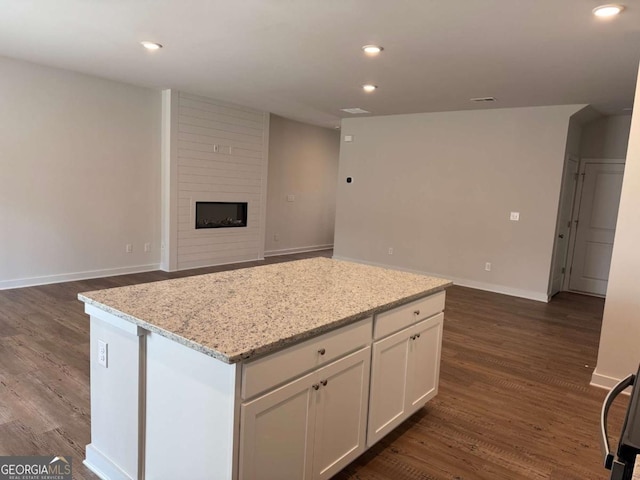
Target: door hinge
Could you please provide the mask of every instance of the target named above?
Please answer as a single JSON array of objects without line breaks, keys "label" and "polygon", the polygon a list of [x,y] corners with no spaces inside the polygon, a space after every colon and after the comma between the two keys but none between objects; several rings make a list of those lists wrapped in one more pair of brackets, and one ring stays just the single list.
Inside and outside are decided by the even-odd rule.
[{"label": "door hinge", "polygon": [[562,267],[561,273],[564,274],[566,270],[565,267]]},{"label": "door hinge", "polygon": [[571,226],[571,221],[568,221],[567,224],[567,226],[570,230]]}]

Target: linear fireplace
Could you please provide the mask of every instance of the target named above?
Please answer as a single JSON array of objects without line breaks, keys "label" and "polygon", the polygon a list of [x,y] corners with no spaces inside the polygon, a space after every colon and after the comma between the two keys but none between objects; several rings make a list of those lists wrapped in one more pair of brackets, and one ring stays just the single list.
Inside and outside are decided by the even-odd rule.
[{"label": "linear fireplace", "polygon": [[247,227],[247,202],[196,202],[195,229],[210,228],[222,228],[243,227]]}]

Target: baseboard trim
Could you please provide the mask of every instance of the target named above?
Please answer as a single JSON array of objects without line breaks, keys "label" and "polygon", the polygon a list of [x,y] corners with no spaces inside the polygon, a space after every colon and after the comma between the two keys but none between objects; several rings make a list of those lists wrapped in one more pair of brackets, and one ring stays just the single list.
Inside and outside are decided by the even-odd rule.
[{"label": "baseboard trim", "polygon": [[265,251],[264,256],[267,257],[292,254],[318,251],[332,249],[334,244],[326,244],[324,245],[320,245],[300,247],[284,249]]},{"label": "baseboard trim", "polygon": [[123,471],[101,452],[91,444],[86,446],[86,458],[82,463],[102,480],[132,480],[132,478]]},{"label": "baseboard trim", "polygon": [[191,270],[195,270],[207,268],[228,265],[241,264],[259,261],[263,261],[264,257],[260,257],[246,259],[242,260],[226,261],[217,263],[210,263],[196,266],[182,267],[175,270],[162,270],[168,272],[182,272]]},{"label": "baseboard trim", "polygon": [[4,290],[65,282],[72,281],[109,277],[129,274],[140,273],[158,270],[161,265],[157,264],[140,265],[128,267],[122,267],[107,269],[88,271],[59,274],[35,277],[12,280],[8,280],[0,281],[0,290]]},{"label": "baseboard trim", "polygon": [[[617,378],[605,375],[598,373],[596,368],[593,373],[591,378],[590,385],[596,387],[608,390],[611,390],[615,385],[619,383],[622,379]],[[627,388],[623,393],[630,396],[631,388]]]},{"label": "baseboard trim", "polygon": [[348,261],[386,268],[413,273],[444,278],[450,280],[456,285],[496,293],[548,303],[549,299],[547,293],[543,293],[532,291],[513,288],[505,286],[481,282],[460,278],[438,273],[400,267],[381,263],[365,261],[360,259],[354,259],[337,255],[333,255],[333,259]]}]

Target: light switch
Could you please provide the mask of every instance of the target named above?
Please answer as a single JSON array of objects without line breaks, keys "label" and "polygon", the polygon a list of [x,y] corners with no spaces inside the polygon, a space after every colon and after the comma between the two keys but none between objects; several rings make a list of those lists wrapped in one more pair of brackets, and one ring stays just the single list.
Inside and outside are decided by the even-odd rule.
[{"label": "light switch", "polygon": [[519,212],[511,212],[510,215],[510,220],[513,221],[519,221]]},{"label": "light switch", "polygon": [[353,142],[353,137],[354,139],[353,135],[345,135],[344,137],[344,141],[347,142]]}]

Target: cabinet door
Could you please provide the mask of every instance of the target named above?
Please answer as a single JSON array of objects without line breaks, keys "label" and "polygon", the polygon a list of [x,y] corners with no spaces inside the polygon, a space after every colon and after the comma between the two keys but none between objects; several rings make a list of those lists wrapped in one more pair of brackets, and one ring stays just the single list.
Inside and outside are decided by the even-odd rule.
[{"label": "cabinet door", "polygon": [[318,370],[318,376],[320,387],[316,394],[316,410],[313,479],[328,479],[339,471],[363,452],[365,448],[368,399],[368,393],[371,353],[369,346]]},{"label": "cabinet door", "polygon": [[315,413],[315,391],[313,386],[317,377],[314,372],[241,406],[241,427],[239,475],[240,480],[299,480],[311,478],[313,443],[313,428]]},{"label": "cabinet door", "polygon": [[409,357],[407,391],[407,411],[408,415],[416,411],[437,394],[439,375],[443,321],[444,315],[441,313],[416,325],[410,329],[409,346]]},{"label": "cabinet door", "polygon": [[406,392],[407,372],[409,360],[409,329],[405,329],[385,339],[375,342],[373,346],[372,360],[368,431],[367,438],[367,445],[371,446],[383,437],[403,421],[406,417],[405,413],[406,405]]}]

